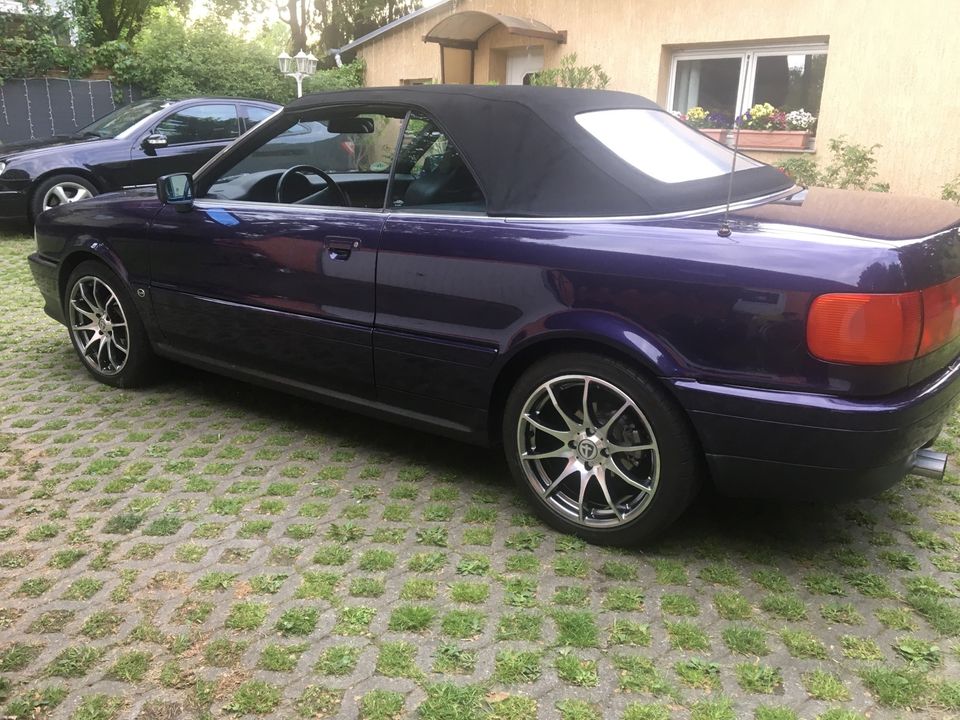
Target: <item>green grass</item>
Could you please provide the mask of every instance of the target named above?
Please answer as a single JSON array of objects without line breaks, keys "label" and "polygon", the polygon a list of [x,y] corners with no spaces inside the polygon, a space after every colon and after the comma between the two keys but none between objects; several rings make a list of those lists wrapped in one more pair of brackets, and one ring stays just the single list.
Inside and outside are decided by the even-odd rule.
[{"label": "green grass", "polygon": [[277,621],[275,628],[283,636],[305,636],[311,634],[316,627],[320,613],[316,607],[293,607],[283,612]]},{"label": "green grass", "polygon": [[531,683],[539,679],[542,673],[541,664],[541,653],[534,651],[501,650],[495,655],[494,678],[497,682],[506,684]]},{"label": "green grass", "polygon": [[270,644],[264,648],[258,661],[258,667],[267,670],[277,672],[291,672],[296,668],[301,656],[309,647],[305,644],[286,645]]},{"label": "green grass", "polygon": [[108,671],[107,676],[114,679],[126,682],[138,682],[143,679],[149,669],[150,665],[151,657],[150,653],[139,651],[132,651],[121,654]]},{"label": "green grass", "polygon": [[687,621],[666,622],[666,627],[671,645],[677,649],[691,651],[706,651],[710,649],[710,641],[708,636],[696,623]]},{"label": "green grass", "polygon": [[734,653],[747,656],[764,656],[770,653],[766,638],[766,633],[758,627],[746,626],[731,626],[723,629],[721,636],[725,645]]},{"label": "green grass", "polygon": [[259,602],[249,601],[237,603],[233,605],[225,622],[226,627],[232,629],[249,631],[260,627],[263,624],[270,606],[264,602]]},{"label": "green grass", "polygon": [[436,618],[437,612],[434,608],[427,606],[421,606],[405,604],[395,608],[391,614],[388,626],[390,630],[400,632],[424,632],[430,627]]},{"label": "green grass", "polygon": [[381,643],[375,670],[382,676],[397,678],[401,677],[412,678],[419,678],[423,674],[417,666],[415,662],[417,647],[413,644],[406,641],[394,641]]},{"label": "green grass", "polygon": [[240,685],[234,693],[231,702],[223,708],[230,713],[240,715],[254,714],[258,715],[271,713],[279,706],[282,695],[280,688],[265,682],[257,680],[249,680]]},{"label": "green grass", "polygon": [[47,675],[64,678],[77,678],[85,676],[101,658],[103,651],[99,648],[88,646],[70,646],[60,652],[47,668]]},{"label": "green grass", "polygon": [[347,645],[336,645],[323,650],[314,668],[315,672],[324,675],[342,676],[351,674],[355,668],[361,652],[360,648]]},{"label": "green grass", "polygon": [[541,639],[544,618],[541,614],[533,612],[516,612],[501,615],[496,634],[496,638],[503,641],[514,640],[537,641]]},{"label": "green grass", "polygon": [[394,720],[399,717],[404,706],[405,698],[403,694],[395,691],[378,689],[367,692],[360,699],[360,720]]},{"label": "green grass", "polygon": [[782,683],[782,677],[779,668],[775,668],[754,662],[755,663],[739,663],[735,665],[734,669],[738,684],[745,692],[754,693],[772,694]]},{"label": "green grass", "polygon": [[917,669],[896,667],[883,665],[875,665],[857,671],[864,684],[882,706],[897,708],[909,708],[922,706],[931,688],[926,675]]},{"label": "green grass", "polygon": [[113,720],[118,717],[126,701],[120,697],[116,697],[103,694],[97,694],[84,697],[72,716],[70,720]]},{"label": "green grass", "polygon": [[441,621],[441,631],[446,636],[457,639],[466,639],[478,637],[483,632],[486,622],[486,614],[473,610],[453,610],[444,615]]},{"label": "green grass", "polygon": [[485,692],[483,688],[475,685],[459,685],[448,682],[439,682],[426,685],[424,689],[427,696],[418,709],[419,720],[481,720],[483,714],[484,698]]},{"label": "green grass", "polygon": [[612,662],[618,674],[618,686],[621,691],[648,693],[658,697],[667,696],[672,697],[676,695],[676,690],[663,676],[656,663],[648,658],[631,655],[618,655],[613,655]]},{"label": "green grass", "polygon": [[556,610],[551,615],[556,626],[557,634],[556,644],[580,648],[597,647],[599,643],[599,630],[595,615],[590,611]]},{"label": "green grass", "polygon": [[817,700],[830,701],[847,701],[850,697],[849,690],[838,676],[828,671],[819,668],[802,675],[802,682],[810,697]]},{"label": "green grass", "polygon": [[794,657],[804,659],[818,659],[822,660],[827,658],[827,651],[823,642],[813,634],[805,630],[788,628],[783,628],[780,633],[780,638],[790,654]]},{"label": "green grass", "polygon": [[333,630],[335,634],[347,636],[358,636],[367,634],[370,624],[376,615],[376,609],[361,606],[356,607],[345,607],[338,610],[337,619]]},{"label": "green grass", "polygon": [[570,651],[561,650],[556,659],[554,665],[558,676],[562,681],[571,685],[583,687],[596,687],[599,683],[598,661],[578,657]]},{"label": "green grass", "polygon": [[720,676],[721,668],[719,663],[706,661],[700,658],[693,658],[674,663],[674,670],[679,678],[686,686],[696,689],[711,691],[720,688]]},{"label": "green grass", "polygon": [[661,597],[661,609],[666,614],[678,616],[695,616],[699,615],[700,611],[699,605],[695,599],[687,595],[667,593]]},{"label": "green grass", "polygon": [[40,654],[42,647],[37,645],[30,645],[17,642],[0,650],[0,672],[17,672],[29,666]]},{"label": "green grass", "polygon": [[437,649],[434,655],[433,671],[439,673],[465,674],[474,672],[477,661],[477,654],[453,643],[443,643]]}]

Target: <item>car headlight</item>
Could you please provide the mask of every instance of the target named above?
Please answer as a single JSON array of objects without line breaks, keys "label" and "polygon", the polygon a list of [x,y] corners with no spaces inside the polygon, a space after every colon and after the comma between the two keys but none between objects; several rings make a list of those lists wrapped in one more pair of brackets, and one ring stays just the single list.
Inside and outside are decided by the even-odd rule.
[{"label": "car headlight", "polygon": [[0,161],[0,174],[1,176],[4,172],[6,168],[6,162],[2,161]]}]

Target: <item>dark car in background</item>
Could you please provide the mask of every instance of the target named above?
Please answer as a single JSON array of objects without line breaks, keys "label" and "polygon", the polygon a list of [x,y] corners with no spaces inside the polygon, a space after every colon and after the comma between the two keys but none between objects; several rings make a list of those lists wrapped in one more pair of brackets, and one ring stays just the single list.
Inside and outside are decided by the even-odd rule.
[{"label": "dark car in background", "polygon": [[[960,207],[941,201],[837,190],[802,190],[780,172],[714,142],[644,98],[622,93],[539,87],[434,86],[354,90],[303,97],[241,138],[197,173],[162,177],[156,191],[129,191],[45,212],[38,220],[31,266],[48,314],[65,325],[82,364],[100,382],[123,388],[152,380],[159,356],[469,441],[502,446],[512,474],[542,519],[596,543],[631,543],[650,537],[678,517],[705,479],[731,495],[815,499],[861,496],[882,491],[910,472],[942,477],[947,456],[929,450],[960,393]],[[346,171],[287,153],[290,138],[315,123],[337,136],[322,143],[351,143],[357,166]]]},{"label": "dark car in background", "polygon": [[131,187],[152,185],[159,176],[174,172],[194,172],[229,143],[279,109],[279,105],[259,100],[205,97],[178,100],[146,99],[121,107],[73,134],[0,145],[0,221],[34,220],[44,210],[104,193]]}]

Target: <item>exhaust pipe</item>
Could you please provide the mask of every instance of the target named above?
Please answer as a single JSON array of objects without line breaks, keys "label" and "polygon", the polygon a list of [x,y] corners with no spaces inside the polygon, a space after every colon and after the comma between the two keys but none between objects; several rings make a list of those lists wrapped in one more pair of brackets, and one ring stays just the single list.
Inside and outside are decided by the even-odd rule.
[{"label": "exhaust pipe", "polygon": [[938,480],[942,479],[945,472],[948,456],[944,453],[934,451],[926,448],[922,448],[916,452],[908,473]]}]

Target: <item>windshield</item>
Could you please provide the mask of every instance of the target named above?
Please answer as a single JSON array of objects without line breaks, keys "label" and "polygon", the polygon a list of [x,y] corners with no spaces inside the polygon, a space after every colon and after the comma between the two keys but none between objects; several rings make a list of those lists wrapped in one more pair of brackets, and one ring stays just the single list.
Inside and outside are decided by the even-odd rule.
[{"label": "windshield", "polygon": [[[706,179],[728,174],[732,168],[733,151],[714,141],[665,112],[646,109],[612,109],[578,114],[575,119],[587,131],[626,162],[650,177],[665,183],[674,183]],[[737,171],[761,167],[761,163],[740,154],[736,164]]]},{"label": "windshield", "polygon": [[79,134],[95,136],[103,138],[113,138],[153,113],[170,104],[164,100],[145,100],[121,107],[78,131]]}]

